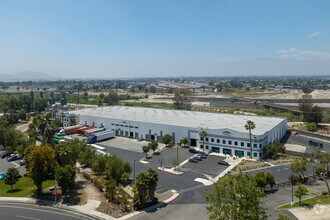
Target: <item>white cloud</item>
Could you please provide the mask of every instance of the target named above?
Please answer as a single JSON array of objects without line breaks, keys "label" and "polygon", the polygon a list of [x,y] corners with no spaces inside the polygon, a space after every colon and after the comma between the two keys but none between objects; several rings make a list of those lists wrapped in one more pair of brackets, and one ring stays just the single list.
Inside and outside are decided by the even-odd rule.
[{"label": "white cloud", "polygon": [[311,50],[302,50],[295,48],[291,48],[289,49],[284,50],[280,50],[276,51],[281,55],[282,58],[287,59],[297,59],[301,60],[316,59],[330,59],[330,53],[326,52],[315,51]]},{"label": "white cloud", "polygon": [[314,32],[309,35],[309,37],[316,37],[322,34],[324,32],[322,31],[316,31],[318,32]]}]

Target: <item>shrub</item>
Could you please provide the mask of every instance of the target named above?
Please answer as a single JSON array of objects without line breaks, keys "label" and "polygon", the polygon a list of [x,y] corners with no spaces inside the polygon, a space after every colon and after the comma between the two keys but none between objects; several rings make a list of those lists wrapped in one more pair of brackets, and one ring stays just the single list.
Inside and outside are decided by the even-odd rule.
[{"label": "shrub", "polygon": [[305,125],[307,130],[310,131],[317,131],[317,127],[316,123],[312,122],[313,123],[306,123]]},{"label": "shrub", "polygon": [[103,192],[103,188],[105,188],[100,180],[96,179],[94,179],[93,183],[96,188],[101,192]]},{"label": "shrub", "polygon": [[320,194],[324,195],[328,195],[328,192],[324,191]]}]

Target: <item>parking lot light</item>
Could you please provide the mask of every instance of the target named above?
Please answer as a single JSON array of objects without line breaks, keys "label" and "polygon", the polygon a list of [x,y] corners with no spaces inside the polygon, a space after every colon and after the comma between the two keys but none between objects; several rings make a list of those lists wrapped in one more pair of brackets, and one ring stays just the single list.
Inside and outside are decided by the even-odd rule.
[{"label": "parking lot light", "polygon": [[134,160],[133,165],[133,182],[135,182],[135,166],[136,160]]}]

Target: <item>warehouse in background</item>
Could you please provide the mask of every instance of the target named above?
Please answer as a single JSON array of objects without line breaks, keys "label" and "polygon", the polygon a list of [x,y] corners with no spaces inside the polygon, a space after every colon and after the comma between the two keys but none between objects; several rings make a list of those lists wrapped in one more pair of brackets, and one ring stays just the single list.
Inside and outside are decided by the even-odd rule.
[{"label": "warehouse in background", "polygon": [[[191,111],[171,110],[121,106],[109,106],[107,107],[101,107],[71,111],[68,115],[76,117],[77,123],[87,126],[99,127],[103,127],[107,130],[114,130],[116,136],[122,136],[139,139],[154,140],[161,142],[164,135],[168,134],[173,137],[173,142],[177,143],[184,138],[188,138],[190,147],[205,147],[206,150],[228,154],[235,155],[239,157],[250,157],[250,151],[249,134],[244,126],[249,119],[256,124],[256,128],[252,130],[253,158],[258,159],[263,158],[263,148],[268,144],[278,141],[285,135],[287,128],[287,120],[283,118],[252,116],[212,113]],[[205,146],[203,146],[203,141],[200,136],[202,129],[208,133],[205,139]]]}]

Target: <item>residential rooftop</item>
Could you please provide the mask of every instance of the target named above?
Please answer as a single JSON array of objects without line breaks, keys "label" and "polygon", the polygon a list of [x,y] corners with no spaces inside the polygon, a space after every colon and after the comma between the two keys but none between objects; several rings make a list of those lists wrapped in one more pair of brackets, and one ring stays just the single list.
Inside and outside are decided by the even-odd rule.
[{"label": "residential rooftop", "polygon": [[286,119],[282,118],[270,117],[253,116],[230,114],[193,111],[181,110],[174,110],[138,107],[118,106],[105,106],[107,107],[88,108],[72,111],[70,111],[70,114],[107,118],[140,122],[164,124],[166,125],[179,126],[201,129],[229,129],[245,133],[247,132],[244,126],[248,120],[255,122],[256,128],[252,130],[255,135],[260,135],[270,130]]}]

